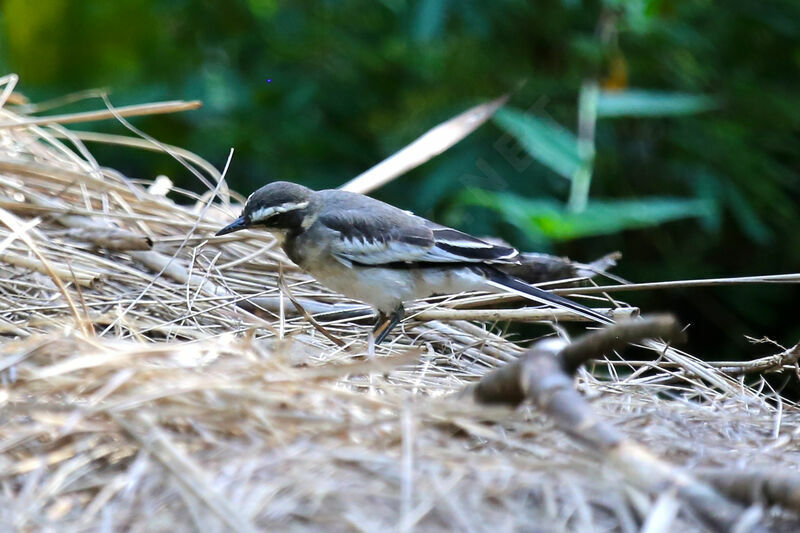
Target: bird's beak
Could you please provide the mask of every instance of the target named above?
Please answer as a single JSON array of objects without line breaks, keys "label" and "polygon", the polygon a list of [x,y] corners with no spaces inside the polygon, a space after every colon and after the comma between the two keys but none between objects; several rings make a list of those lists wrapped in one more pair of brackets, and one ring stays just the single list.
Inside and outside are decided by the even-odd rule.
[{"label": "bird's beak", "polygon": [[233,222],[216,233],[216,236],[220,236],[228,234],[237,231],[245,229],[249,227],[249,222],[246,217],[242,216],[233,221]]}]

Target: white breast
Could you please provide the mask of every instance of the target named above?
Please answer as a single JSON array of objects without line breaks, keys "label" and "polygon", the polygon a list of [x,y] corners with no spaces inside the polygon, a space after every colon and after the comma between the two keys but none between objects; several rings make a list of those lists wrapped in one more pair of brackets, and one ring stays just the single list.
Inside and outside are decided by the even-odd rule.
[{"label": "white breast", "polygon": [[317,262],[314,268],[307,271],[319,282],[329,288],[346,296],[366,303],[385,313],[390,313],[402,303],[437,294],[447,294],[486,289],[483,277],[466,268],[432,268],[416,269],[346,266],[332,258],[324,262]]}]

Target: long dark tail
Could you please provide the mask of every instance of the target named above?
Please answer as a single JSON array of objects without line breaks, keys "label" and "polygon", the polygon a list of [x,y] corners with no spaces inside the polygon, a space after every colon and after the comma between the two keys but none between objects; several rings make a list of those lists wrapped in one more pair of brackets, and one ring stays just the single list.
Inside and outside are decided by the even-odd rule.
[{"label": "long dark tail", "polygon": [[536,302],[569,310],[589,319],[602,323],[614,323],[612,319],[584,306],[565,298],[528,284],[493,267],[486,266],[481,269],[487,277],[487,282],[491,285],[505,291],[517,294]]}]

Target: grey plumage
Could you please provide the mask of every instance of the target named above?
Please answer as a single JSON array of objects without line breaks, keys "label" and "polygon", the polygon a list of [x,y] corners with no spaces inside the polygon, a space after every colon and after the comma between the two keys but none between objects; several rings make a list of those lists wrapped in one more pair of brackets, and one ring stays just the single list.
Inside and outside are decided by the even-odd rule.
[{"label": "grey plumage", "polygon": [[[242,229],[262,227],[277,234],[288,257],[324,285],[338,292],[371,305],[384,315],[393,316],[389,329],[402,318],[403,302],[438,294],[454,293],[472,290],[504,290],[519,293],[535,301],[569,309],[598,321],[608,322],[606,317],[574,302],[529,285],[498,270],[497,266],[517,264],[519,253],[511,247],[489,243],[454,229],[442,226],[367,196],[338,190],[314,191],[301,185],[285,182],[273,182],[256,191],[248,198],[241,217],[217,234],[221,235]],[[389,331],[381,331],[379,342]]]}]

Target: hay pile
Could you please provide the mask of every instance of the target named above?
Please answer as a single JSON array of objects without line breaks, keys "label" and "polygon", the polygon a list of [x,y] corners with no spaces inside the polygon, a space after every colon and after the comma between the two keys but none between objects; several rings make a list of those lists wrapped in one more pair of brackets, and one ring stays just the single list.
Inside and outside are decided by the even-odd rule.
[{"label": "hay pile", "polygon": [[[454,393],[521,354],[520,339],[505,339],[496,325],[462,320],[435,321],[409,320],[403,333],[379,348],[366,345],[369,311],[322,288],[296,269],[267,235],[253,233],[206,240],[238,211],[215,170],[197,158],[186,160],[217,192],[199,197],[160,182],[137,181],[98,165],[77,135],[57,125],[43,126],[5,105],[0,111],[0,446],[0,530],[49,531],[450,531],[638,531],[644,522],[676,531],[702,528],[692,513],[669,513],[674,500],[668,487],[660,498],[625,482],[623,474],[608,466],[532,408],[484,407]],[[638,362],[600,361],[577,382],[599,414],[661,456],[685,467],[777,468],[792,472],[800,462],[800,414],[768,389],[749,386],[720,369],[674,349]],[[441,310],[498,301],[496,296],[463,295],[420,304],[415,310]],[[792,530],[797,516],[774,508],[765,512],[764,522],[778,529]],[[252,298],[266,309],[255,316],[232,302]],[[289,294],[323,325],[318,329],[296,311]]]}]

